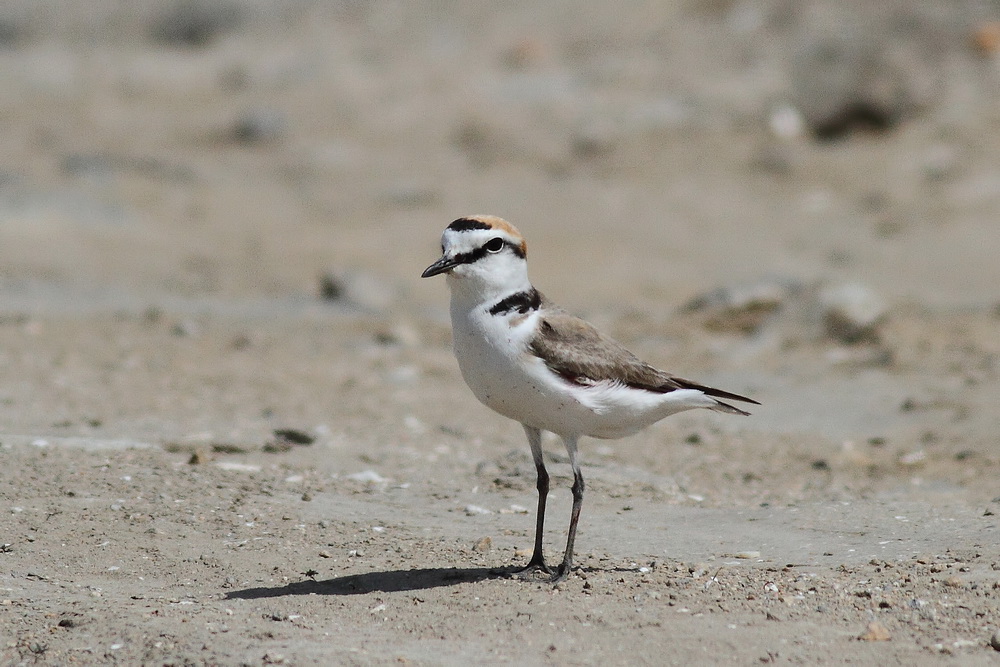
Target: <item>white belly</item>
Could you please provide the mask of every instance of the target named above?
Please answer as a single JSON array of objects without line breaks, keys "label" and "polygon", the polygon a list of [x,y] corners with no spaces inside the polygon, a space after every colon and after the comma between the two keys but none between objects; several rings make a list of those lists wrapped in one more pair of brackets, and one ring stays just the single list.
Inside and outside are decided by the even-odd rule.
[{"label": "white belly", "polygon": [[610,383],[582,386],[570,383],[548,370],[543,361],[528,351],[530,337],[534,331],[537,314],[530,314],[512,327],[506,319],[475,311],[452,313],[455,352],[464,379],[479,400],[498,413],[525,424],[561,435],[587,435],[598,438],[616,439],[633,434],[673,413],[697,407],[707,407],[712,401],[696,390],[682,390],[661,394]]}]

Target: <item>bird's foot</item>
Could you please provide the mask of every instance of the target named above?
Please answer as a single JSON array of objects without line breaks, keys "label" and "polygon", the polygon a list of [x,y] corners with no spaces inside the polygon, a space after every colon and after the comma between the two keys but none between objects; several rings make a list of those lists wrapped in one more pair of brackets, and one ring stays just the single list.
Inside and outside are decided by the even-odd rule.
[{"label": "bird's foot", "polygon": [[556,569],[547,580],[548,583],[557,584],[565,580],[568,576],[572,568],[571,564],[563,562]]},{"label": "bird's foot", "polygon": [[551,568],[542,561],[533,559],[524,567],[513,571],[509,571],[507,576],[525,581],[534,582],[556,584],[565,581],[572,569],[571,565],[564,562],[560,564],[557,568]]},{"label": "bird's foot", "polygon": [[544,559],[539,555],[534,555],[524,567],[508,572],[508,576],[526,581],[545,580],[541,575],[554,575],[553,570],[545,564]]}]

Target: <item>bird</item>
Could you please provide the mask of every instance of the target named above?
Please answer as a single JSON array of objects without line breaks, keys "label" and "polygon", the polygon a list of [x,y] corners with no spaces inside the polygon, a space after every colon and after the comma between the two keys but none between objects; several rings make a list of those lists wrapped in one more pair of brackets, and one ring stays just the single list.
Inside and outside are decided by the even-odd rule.
[{"label": "bird", "polygon": [[[524,579],[544,578],[556,584],[566,578],[573,567],[573,553],[585,485],[579,462],[578,441],[583,435],[605,440],[630,436],[672,414],[697,408],[744,416],[750,414],[727,401],[761,404],[751,398],[696,383],[653,367],[587,322],[564,311],[540,293],[529,281],[526,240],[512,224],[494,215],[476,215],[456,219],[445,228],[441,238],[441,256],[421,273],[423,278],[445,274],[449,290],[454,352],[463,378],[477,399],[492,410],[521,424],[527,438],[536,472],[537,510],[533,553],[526,566],[510,573]],[[557,435],[565,446],[573,473],[571,514],[563,560],[556,568],[549,567],[543,555],[543,528],[550,479],[543,459],[542,435],[546,431]]]}]

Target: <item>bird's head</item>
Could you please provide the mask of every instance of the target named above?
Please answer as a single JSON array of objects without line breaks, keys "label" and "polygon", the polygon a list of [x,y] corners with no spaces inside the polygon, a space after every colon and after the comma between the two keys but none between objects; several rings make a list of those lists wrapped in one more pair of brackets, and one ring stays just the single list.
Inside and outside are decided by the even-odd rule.
[{"label": "bird's head", "polygon": [[445,273],[451,287],[483,293],[506,293],[529,285],[527,275],[526,244],[520,232],[512,225],[499,217],[488,215],[480,215],[460,218],[452,222],[444,231],[441,240],[442,256],[421,273],[423,278]]}]

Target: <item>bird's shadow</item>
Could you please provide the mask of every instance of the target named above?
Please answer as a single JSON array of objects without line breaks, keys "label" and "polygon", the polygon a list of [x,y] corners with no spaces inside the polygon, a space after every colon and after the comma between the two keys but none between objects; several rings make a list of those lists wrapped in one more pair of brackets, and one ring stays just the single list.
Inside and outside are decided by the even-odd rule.
[{"label": "bird's shadow", "polygon": [[394,592],[413,591],[493,579],[507,578],[514,569],[496,568],[425,568],[427,569],[395,570],[351,575],[324,580],[308,580],[290,583],[283,586],[250,588],[226,593],[226,599],[255,599],[296,595],[360,595],[376,592]]}]

